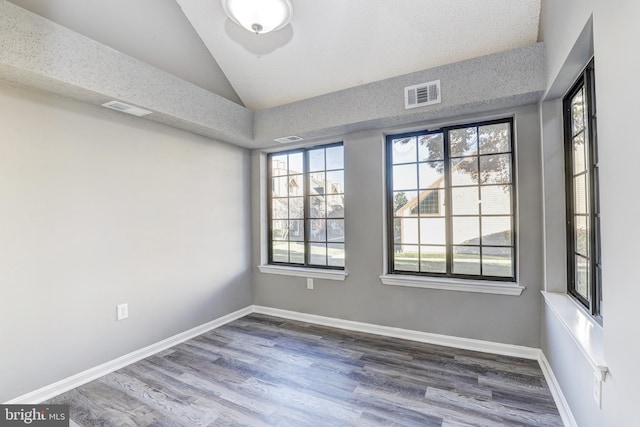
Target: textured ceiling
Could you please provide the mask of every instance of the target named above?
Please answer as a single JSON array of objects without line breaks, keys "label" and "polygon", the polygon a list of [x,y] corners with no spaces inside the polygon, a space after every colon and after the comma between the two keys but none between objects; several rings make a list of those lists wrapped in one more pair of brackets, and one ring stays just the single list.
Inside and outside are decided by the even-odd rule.
[{"label": "textured ceiling", "polygon": [[254,35],[233,24],[224,14],[219,0],[10,0],[16,4],[75,31],[253,110],[261,110],[416,71],[535,43],[538,35],[540,0],[321,0],[292,0],[294,12],[291,24],[272,34]]}]

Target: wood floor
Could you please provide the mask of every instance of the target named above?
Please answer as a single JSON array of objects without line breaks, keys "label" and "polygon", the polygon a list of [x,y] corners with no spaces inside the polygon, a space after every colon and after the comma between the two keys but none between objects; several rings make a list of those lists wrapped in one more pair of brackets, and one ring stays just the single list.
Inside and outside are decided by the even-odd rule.
[{"label": "wood floor", "polygon": [[80,426],[296,426],[562,426],[561,419],[537,362],[528,360],[455,349],[347,331],[254,314],[238,320],[61,395],[48,403],[70,403],[72,420]]}]

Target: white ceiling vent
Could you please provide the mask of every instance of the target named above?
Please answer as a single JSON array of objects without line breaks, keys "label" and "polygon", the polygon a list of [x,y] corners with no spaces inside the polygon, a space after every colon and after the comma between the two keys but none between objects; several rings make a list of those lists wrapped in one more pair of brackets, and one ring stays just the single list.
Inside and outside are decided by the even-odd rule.
[{"label": "white ceiling vent", "polygon": [[405,87],[405,109],[409,109],[428,105],[437,104],[441,102],[440,80],[436,80],[411,86]]},{"label": "white ceiling vent", "polygon": [[274,139],[274,141],[281,143],[289,143],[301,141],[303,140],[303,138],[298,136],[286,136],[288,137],[283,137]]},{"label": "white ceiling vent", "polygon": [[139,117],[148,115],[153,112],[137,107],[133,106],[117,101],[111,101],[101,105],[104,107]]}]

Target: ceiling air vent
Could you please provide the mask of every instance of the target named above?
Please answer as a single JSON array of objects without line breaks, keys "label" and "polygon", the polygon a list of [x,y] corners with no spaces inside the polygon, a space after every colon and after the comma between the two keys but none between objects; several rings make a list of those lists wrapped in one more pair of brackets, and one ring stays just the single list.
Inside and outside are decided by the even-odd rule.
[{"label": "ceiling air vent", "polygon": [[303,138],[298,136],[286,136],[288,137],[283,137],[274,139],[274,141],[281,143],[289,143],[301,141],[303,140]]},{"label": "ceiling air vent", "polygon": [[429,105],[440,103],[441,101],[440,80],[424,83],[423,83],[407,87],[405,87],[405,109],[409,109]]},{"label": "ceiling air vent", "polygon": [[136,116],[141,117],[152,113],[153,112],[137,107],[133,106],[117,101],[111,101],[101,105],[104,107]]}]

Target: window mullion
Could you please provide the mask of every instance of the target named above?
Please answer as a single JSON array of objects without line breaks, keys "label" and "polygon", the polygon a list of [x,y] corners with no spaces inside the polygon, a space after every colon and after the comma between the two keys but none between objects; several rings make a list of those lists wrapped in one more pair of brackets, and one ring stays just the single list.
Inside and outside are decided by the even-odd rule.
[{"label": "window mullion", "polygon": [[445,193],[445,232],[446,246],[445,250],[446,256],[446,269],[447,275],[452,275],[453,255],[452,232],[452,195],[450,169],[449,134],[448,129],[443,129],[443,151],[444,171]]}]

